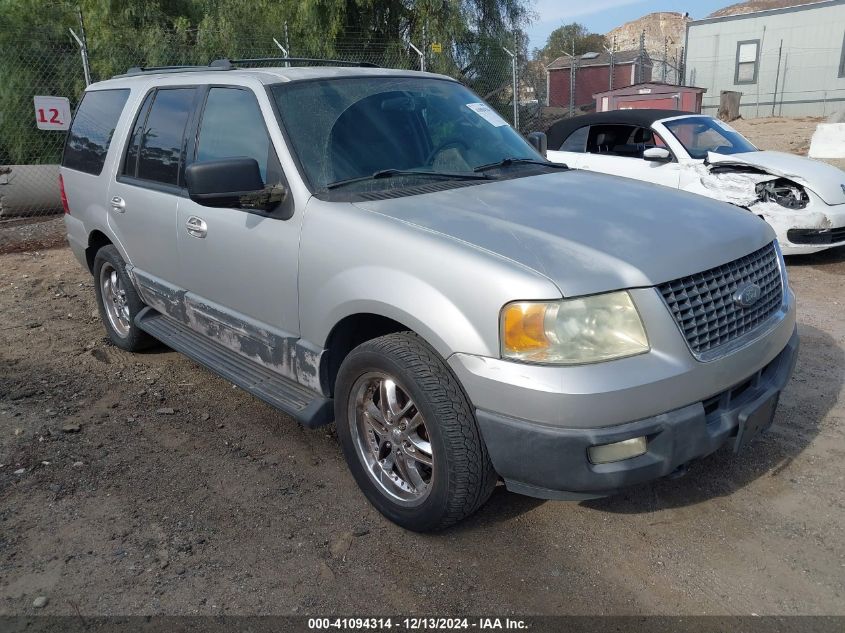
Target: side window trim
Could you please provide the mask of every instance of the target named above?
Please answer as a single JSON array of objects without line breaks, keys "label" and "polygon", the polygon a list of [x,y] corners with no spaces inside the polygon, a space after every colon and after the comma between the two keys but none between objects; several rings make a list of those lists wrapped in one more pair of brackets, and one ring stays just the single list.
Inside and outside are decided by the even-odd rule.
[{"label": "side window trim", "polygon": [[[150,99],[151,95],[154,95],[156,89],[154,88],[147,91],[142,97],[138,111],[136,113],[128,132],[117,171],[117,179],[124,177],[137,178],[137,156],[136,159],[134,173],[130,175],[124,174],[127,158],[130,150],[133,145],[132,140],[137,126],[142,116],[144,120],[142,128],[145,127],[154,98]],[[140,145],[140,138],[136,144]]]},{"label": "side window trim", "polygon": [[[184,168],[186,164],[186,153],[187,141],[196,121],[198,108],[198,98],[206,86],[195,84],[178,85],[153,87],[148,90],[141,101],[141,106],[131,127],[123,149],[123,153],[115,180],[122,183],[162,192],[175,194],[187,198],[187,190],[183,181]],[[123,173],[126,157],[130,146],[129,144],[139,118],[144,108],[144,126],[145,128],[156,100],[158,93],[164,90],[178,90],[181,89],[194,89],[194,96],[182,138],[179,168],[176,185],[156,181],[142,178],[137,175],[140,167],[140,151],[141,143],[139,139],[139,150],[135,168],[135,174],[131,176]],[[153,97],[145,109],[143,106],[151,93]]]}]

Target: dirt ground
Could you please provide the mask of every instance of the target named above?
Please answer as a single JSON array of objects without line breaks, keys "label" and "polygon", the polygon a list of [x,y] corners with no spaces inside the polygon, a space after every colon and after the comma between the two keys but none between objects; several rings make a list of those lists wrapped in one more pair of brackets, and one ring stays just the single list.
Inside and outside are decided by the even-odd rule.
[{"label": "dirt ground", "polygon": [[[108,345],[96,314],[92,281],[66,248],[2,254],[0,260],[0,614],[436,614],[845,614],[845,248],[787,262],[798,299],[802,346],[796,372],[782,397],[774,428],[738,458],[727,449],[693,465],[687,477],[637,487],[615,497],[582,503],[541,502],[508,493],[500,486],[480,513],[447,532],[428,536],[406,532],[383,519],[366,501],[346,469],[332,428],[310,431],[165,347],[133,356]],[[47,598],[46,607],[33,606],[37,597]]]}]

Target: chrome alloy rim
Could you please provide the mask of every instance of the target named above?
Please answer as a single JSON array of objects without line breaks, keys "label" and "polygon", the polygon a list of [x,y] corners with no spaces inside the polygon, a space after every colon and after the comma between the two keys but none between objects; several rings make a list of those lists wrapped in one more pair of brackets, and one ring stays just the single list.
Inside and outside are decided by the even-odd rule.
[{"label": "chrome alloy rim", "polygon": [[108,320],[111,326],[122,339],[128,335],[130,327],[130,316],[126,293],[116,269],[110,263],[104,263],[100,271],[100,286],[103,303]]},{"label": "chrome alloy rim", "polygon": [[369,476],[383,494],[400,505],[415,506],[423,502],[430,492],[433,474],[433,454],[429,435],[424,418],[406,390],[401,387],[392,376],[380,372],[370,372],[360,377],[353,385],[348,412],[355,449]]}]

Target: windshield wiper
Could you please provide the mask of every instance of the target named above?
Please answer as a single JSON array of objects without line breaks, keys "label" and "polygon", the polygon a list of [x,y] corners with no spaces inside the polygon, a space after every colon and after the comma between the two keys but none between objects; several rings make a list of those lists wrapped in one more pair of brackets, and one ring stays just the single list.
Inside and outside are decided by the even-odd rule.
[{"label": "windshield wiper", "polygon": [[551,162],[551,161],[537,159],[508,157],[500,161],[479,166],[474,169],[474,172],[481,172],[492,169],[511,166],[517,164],[535,164],[558,169],[569,169],[565,164]]},{"label": "windshield wiper", "polygon": [[487,180],[491,179],[489,176],[467,172],[463,173],[443,172],[420,170],[410,170],[386,169],[375,172],[368,176],[359,177],[332,182],[325,185],[325,189],[329,190],[360,182],[400,176],[425,176],[446,179],[475,180]]}]

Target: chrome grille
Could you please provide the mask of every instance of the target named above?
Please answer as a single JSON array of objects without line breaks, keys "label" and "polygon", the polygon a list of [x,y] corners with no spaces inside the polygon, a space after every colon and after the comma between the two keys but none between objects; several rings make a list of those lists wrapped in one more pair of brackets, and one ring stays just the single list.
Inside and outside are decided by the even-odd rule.
[{"label": "chrome grille", "polygon": [[[776,247],[773,243],[748,255],[726,264],[695,274],[662,284],[658,288],[687,341],[692,352],[699,358],[717,356],[720,348],[754,331],[779,310],[783,302],[783,286]],[[757,284],[761,290],[759,301],[744,309],[734,299],[736,292],[751,283]]]}]

